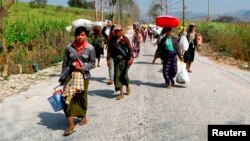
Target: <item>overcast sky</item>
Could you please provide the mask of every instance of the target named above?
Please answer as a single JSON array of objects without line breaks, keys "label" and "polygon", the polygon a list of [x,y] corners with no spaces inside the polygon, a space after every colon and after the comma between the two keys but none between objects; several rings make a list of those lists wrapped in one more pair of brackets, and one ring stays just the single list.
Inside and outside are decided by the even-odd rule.
[{"label": "overcast sky", "polygon": [[[187,11],[191,11],[197,13],[207,13],[208,9],[208,1],[210,1],[210,13],[213,14],[222,14],[228,12],[234,12],[238,10],[250,10],[250,0],[186,0]],[[163,2],[164,3],[167,1],[168,1],[169,9],[170,10],[168,10],[170,14],[177,11],[181,11],[182,9],[182,0],[166,0],[162,0]],[[147,12],[149,8],[151,3],[153,0],[136,0],[141,10],[141,13],[145,13]],[[48,4],[59,5],[67,6],[67,1],[69,0],[48,0]],[[22,1],[31,1],[29,0],[19,0]],[[161,0],[154,0],[154,1],[158,1],[160,2]]]}]

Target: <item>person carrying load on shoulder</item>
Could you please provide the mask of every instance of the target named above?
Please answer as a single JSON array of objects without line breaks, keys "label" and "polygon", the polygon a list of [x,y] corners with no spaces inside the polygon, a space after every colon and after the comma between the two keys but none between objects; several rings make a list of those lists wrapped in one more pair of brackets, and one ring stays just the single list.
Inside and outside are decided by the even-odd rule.
[{"label": "person carrying load on shoulder", "polygon": [[91,45],[93,45],[93,47],[94,47],[97,60],[97,67],[100,67],[100,63],[101,55],[103,51],[105,40],[105,39],[101,33],[101,27],[97,26],[94,26],[92,27],[93,31],[89,36],[88,40]]},{"label": "person carrying load on shoulder", "polygon": [[184,54],[184,61],[186,64],[186,68],[189,73],[191,73],[192,72],[190,68],[191,68],[191,65],[194,60],[195,54],[195,49],[197,45],[197,34],[195,30],[195,26],[194,23],[191,23],[189,26],[188,32],[187,34],[187,38],[189,45],[188,49]]}]

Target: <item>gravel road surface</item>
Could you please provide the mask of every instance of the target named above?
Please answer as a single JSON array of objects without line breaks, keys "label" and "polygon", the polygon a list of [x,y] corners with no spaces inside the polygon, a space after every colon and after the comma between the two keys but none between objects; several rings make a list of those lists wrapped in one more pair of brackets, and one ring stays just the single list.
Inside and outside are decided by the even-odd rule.
[{"label": "gravel road surface", "polygon": [[[9,97],[3,100],[0,104],[0,140],[3,141],[123,141],[135,141],[139,140],[146,141],[203,141],[207,140],[207,128],[208,124],[250,124],[250,72],[243,71],[236,68],[215,63],[205,57],[197,55],[192,67],[193,72],[189,74],[191,81],[189,86],[178,84],[170,89],[164,88],[164,81],[162,73],[162,66],[159,59],[153,66],[151,63],[156,48],[152,42],[148,41],[142,44],[142,50],[139,58],[135,59],[134,63],[129,71],[129,76],[131,80],[131,86],[132,90],[131,94],[120,101],[114,98],[119,94],[114,92],[114,86],[106,85],[108,74],[108,69],[106,65],[106,59],[102,59],[101,66],[91,71],[92,77],[90,82],[88,98],[89,102],[87,117],[88,117],[88,124],[84,126],[78,125],[79,120],[75,118],[76,128],[76,132],[67,137],[61,136],[67,127],[67,121],[62,111],[54,113],[47,99],[53,93],[53,89],[57,84],[58,76],[54,75],[49,79],[33,85],[26,91]],[[132,30],[129,30],[128,36],[131,37]],[[60,74],[57,70],[56,74]]]}]

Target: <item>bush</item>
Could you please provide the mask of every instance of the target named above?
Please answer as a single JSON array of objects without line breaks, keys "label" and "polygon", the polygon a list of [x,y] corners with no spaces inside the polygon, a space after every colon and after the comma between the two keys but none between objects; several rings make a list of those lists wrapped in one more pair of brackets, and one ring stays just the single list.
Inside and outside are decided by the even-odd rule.
[{"label": "bush", "polygon": [[222,52],[228,56],[238,59],[246,61],[250,61],[250,33],[250,25],[239,23],[222,23],[213,22],[209,23],[198,23],[196,27],[199,33],[200,31],[203,35],[203,41],[209,43],[213,46],[213,50],[217,52]]},{"label": "bush", "polygon": [[29,3],[30,7],[31,8],[45,8],[47,4],[47,0],[33,0]]}]

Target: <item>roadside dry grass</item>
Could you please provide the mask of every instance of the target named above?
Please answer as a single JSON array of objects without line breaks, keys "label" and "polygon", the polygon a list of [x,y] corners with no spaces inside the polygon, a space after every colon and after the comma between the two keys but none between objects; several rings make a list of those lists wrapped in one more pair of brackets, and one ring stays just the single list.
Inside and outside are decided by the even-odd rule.
[{"label": "roadside dry grass", "polygon": [[200,54],[209,58],[212,60],[213,60],[220,64],[224,64],[237,67],[243,70],[247,70],[250,71],[250,62],[243,61],[238,59],[236,59],[232,57],[228,56],[226,52],[214,52],[212,48],[213,48],[213,46],[207,43],[205,44],[203,44],[202,47],[199,47],[199,54]]}]

